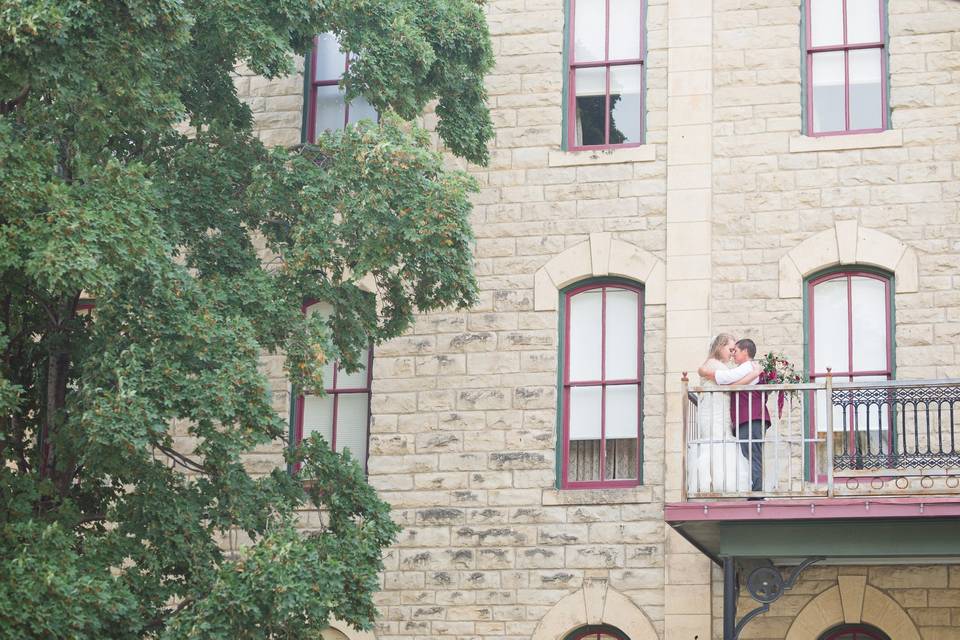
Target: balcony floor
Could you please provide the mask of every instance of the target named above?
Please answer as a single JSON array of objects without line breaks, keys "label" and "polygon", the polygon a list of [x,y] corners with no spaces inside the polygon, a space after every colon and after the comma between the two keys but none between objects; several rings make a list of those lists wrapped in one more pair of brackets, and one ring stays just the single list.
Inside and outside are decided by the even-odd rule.
[{"label": "balcony floor", "polygon": [[960,561],[960,497],[941,497],[809,498],[755,501],[737,500],[672,503],[665,504],[665,521],[718,564],[724,556],[786,560],[824,555],[831,563],[851,563],[903,561]]}]

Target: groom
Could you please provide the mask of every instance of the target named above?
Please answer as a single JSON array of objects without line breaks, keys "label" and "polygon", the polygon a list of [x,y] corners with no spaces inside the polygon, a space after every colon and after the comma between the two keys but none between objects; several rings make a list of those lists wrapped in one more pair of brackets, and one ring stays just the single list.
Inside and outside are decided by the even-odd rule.
[{"label": "groom", "polygon": [[[752,491],[762,491],[763,438],[765,429],[772,423],[766,408],[763,395],[761,391],[734,392],[730,406],[731,417],[743,456],[750,461]],[[715,372],[714,381],[720,385],[731,384],[745,377],[752,371],[759,373],[759,366],[753,360],[757,352],[755,342],[747,337],[736,342],[733,352],[733,360],[738,366],[728,370],[719,370]],[[758,377],[747,384],[756,385],[760,377]]]}]

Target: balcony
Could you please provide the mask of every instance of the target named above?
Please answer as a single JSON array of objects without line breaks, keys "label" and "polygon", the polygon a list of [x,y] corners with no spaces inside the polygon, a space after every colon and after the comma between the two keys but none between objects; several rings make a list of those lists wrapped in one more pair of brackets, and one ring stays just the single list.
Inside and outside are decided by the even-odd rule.
[{"label": "balcony", "polygon": [[[681,501],[665,505],[666,522],[718,563],[724,557],[779,559],[786,563],[812,556],[831,557],[834,562],[880,560],[894,556],[909,558],[955,556],[960,535],[960,380],[836,382],[829,376],[811,383],[792,385],[697,387],[683,383],[684,483]],[[760,393],[771,422],[764,428],[734,430],[731,425],[761,417],[735,393]],[[924,536],[917,536],[916,525],[924,520]],[[745,405],[752,415],[739,415]]]},{"label": "balcony", "polygon": [[[726,387],[690,387],[684,390],[685,501],[752,497],[779,498],[948,495],[960,493],[960,380],[921,381],[835,382],[830,377],[809,384]],[[761,393],[771,421],[760,438],[732,433],[731,423],[763,417],[739,414],[736,403],[731,417],[730,400],[737,393]],[[742,482],[762,450],[762,488],[756,492]]]}]

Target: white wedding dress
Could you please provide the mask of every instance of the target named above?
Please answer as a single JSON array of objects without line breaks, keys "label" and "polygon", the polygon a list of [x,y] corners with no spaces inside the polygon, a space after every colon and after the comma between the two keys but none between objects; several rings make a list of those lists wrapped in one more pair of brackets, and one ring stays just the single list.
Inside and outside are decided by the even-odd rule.
[{"label": "white wedding dress", "polygon": [[[730,404],[730,393],[699,393],[697,417],[692,437],[688,439],[687,468],[688,494],[747,492],[751,489],[749,461],[741,454],[740,447],[731,431]],[[718,387],[713,381],[704,381],[702,387]]]}]

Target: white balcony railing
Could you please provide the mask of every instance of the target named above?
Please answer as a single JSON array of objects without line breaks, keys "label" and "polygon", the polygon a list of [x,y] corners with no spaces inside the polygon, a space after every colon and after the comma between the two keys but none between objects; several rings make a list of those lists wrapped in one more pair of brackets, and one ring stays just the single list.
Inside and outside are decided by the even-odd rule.
[{"label": "white balcony railing", "polygon": [[[960,494],[960,380],[920,381],[836,382],[829,376],[815,382],[795,385],[728,386],[692,387],[683,381],[685,499],[883,495]],[[770,418],[768,427],[734,427],[756,418],[747,403],[737,402],[738,393],[760,393]],[[744,417],[742,407],[752,414]]]}]

